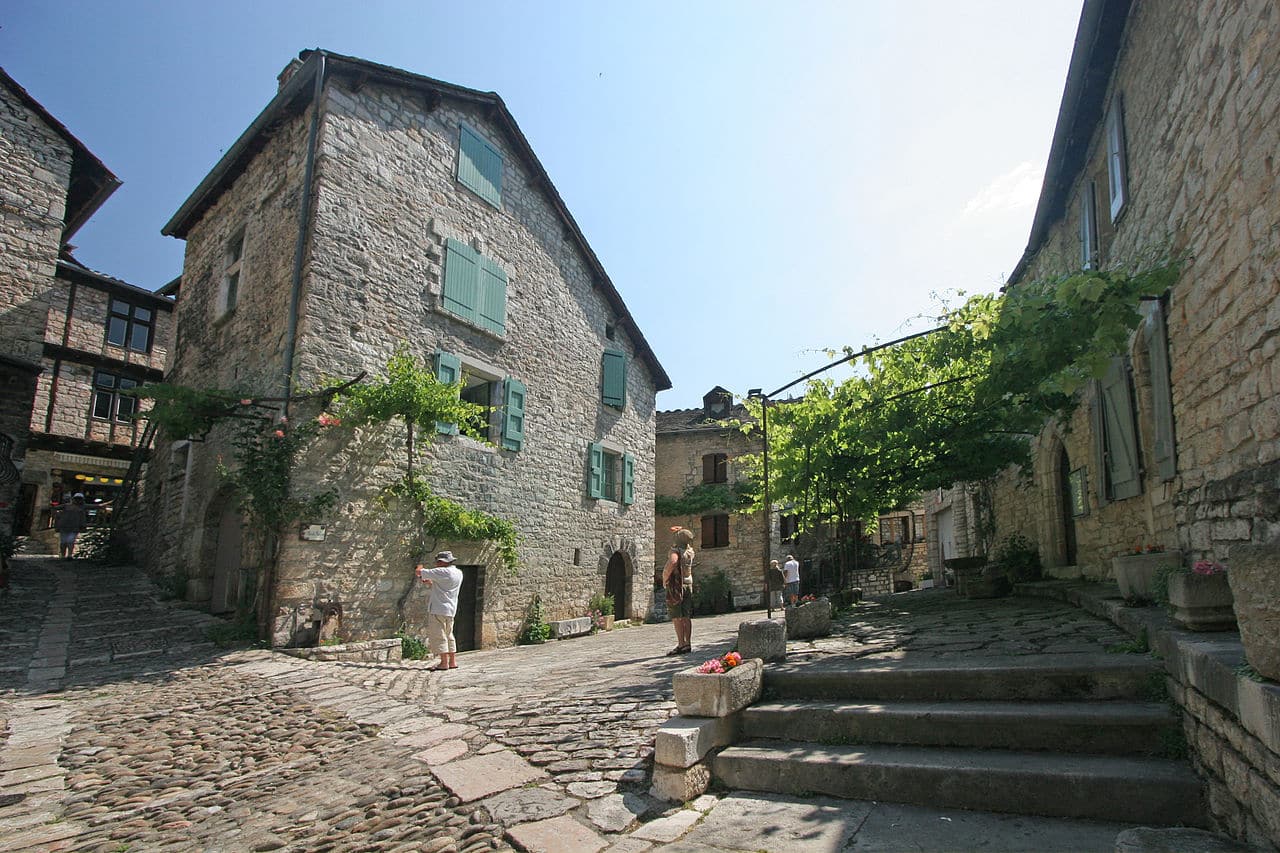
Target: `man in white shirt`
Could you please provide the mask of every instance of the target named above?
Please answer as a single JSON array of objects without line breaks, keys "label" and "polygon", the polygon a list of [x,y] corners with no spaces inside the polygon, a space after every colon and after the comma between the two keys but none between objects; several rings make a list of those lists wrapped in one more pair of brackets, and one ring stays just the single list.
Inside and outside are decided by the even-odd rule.
[{"label": "man in white shirt", "polygon": [[456,559],[450,551],[442,551],[436,555],[434,567],[428,569],[419,564],[415,570],[419,578],[431,588],[428,606],[428,644],[430,652],[439,655],[440,660],[429,671],[438,671],[456,668],[456,642],[452,631],[458,603],[458,596],[463,577],[462,571],[455,566]]},{"label": "man in white shirt", "polygon": [[800,579],[800,568],[799,563],[794,556],[789,554],[784,565],[784,596],[793,607],[797,602],[799,597]]}]

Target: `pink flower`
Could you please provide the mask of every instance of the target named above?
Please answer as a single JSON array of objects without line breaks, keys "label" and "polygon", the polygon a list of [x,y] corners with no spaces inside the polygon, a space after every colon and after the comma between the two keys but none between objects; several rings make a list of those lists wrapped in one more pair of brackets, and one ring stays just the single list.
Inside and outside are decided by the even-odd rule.
[{"label": "pink flower", "polygon": [[736,652],[729,652],[723,657],[724,664],[726,668],[732,668],[738,666],[743,662],[740,654]]},{"label": "pink flower", "polygon": [[720,659],[713,659],[705,662],[697,668],[697,672],[705,674],[719,674],[725,671],[723,663]]},{"label": "pink flower", "polygon": [[320,425],[325,427],[338,426],[341,422],[338,417],[326,413],[322,413],[317,417],[317,421]]},{"label": "pink flower", "polygon": [[239,404],[243,406],[248,406],[253,404],[253,400],[250,398],[244,398],[239,400]]},{"label": "pink flower", "polygon": [[1195,575],[1207,576],[1225,573],[1228,570],[1226,566],[1218,562],[1206,560],[1202,560],[1196,562],[1193,566],[1192,570]]},{"label": "pink flower", "polygon": [[279,424],[288,424],[288,417],[282,414],[278,419]]},{"label": "pink flower", "polygon": [[279,438],[284,438],[285,434],[283,430],[278,429],[273,432],[274,437]]}]

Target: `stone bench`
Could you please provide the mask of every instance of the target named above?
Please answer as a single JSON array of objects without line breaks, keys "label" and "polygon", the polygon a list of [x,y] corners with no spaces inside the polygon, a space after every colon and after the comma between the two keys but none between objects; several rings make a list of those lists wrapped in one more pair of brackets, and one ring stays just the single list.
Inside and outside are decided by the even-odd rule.
[{"label": "stone bench", "polygon": [[593,625],[591,617],[586,616],[568,619],[552,621],[549,624],[551,631],[550,636],[555,639],[562,639],[591,633]]}]

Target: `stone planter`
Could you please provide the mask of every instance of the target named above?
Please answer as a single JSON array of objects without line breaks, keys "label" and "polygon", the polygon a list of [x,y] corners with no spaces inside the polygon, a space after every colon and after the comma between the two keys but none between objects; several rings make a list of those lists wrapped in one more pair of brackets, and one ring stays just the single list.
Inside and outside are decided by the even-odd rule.
[{"label": "stone planter", "polygon": [[1173,618],[1179,625],[1194,631],[1221,631],[1234,629],[1237,623],[1232,604],[1232,594],[1226,573],[1208,575],[1186,574],[1179,572],[1168,576],[1168,596]]},{"label": "stone planter", "polygon": [[1240,544],[1230,548],[1230,569],[1227,573],[1240,633],[1247,661],[1260,675],[1273,681],[1280,681],[1280,541],[1264,545]]},{"label": "stone planter", "polygon": [[615,622],[615,617],[611,614],[603,616],[604,625],[603,629],[607,631],[613,630]]},{"label": "stone planter", "polygon": [[759,699],[762,691],[763,671],[763,661],[757,658],[745,660],[738,666],[724,673],[700,673],[695,670],[689,670],[677,673],[672,680],[678,712],[683,716],[704,717],[724,717],[750,705]]},{"label": "stone planter", "polygon": [[1120,589],[1121,596],[1125,598],[1149,601],[1153,599],[1152,583],[1157,570],[1162,566],[1182,566],[1182,551],[1171,551],[1124,555],[1112,558],[1112,574]]},{"label": "stone planter", "polygon": [[788,607],[785,611],[787,639],[798,639],[829,636],[831,632],[831,616],[832,606],[830,600],[824,597],[793,607]]},{"label": "stone planter", "polygon": [[927,579],[922,579],[919,584],[919,588],[922,590],[934,588],[934,581],[931,577]]},{"label": "stone planter", "polygon": [[986,555],[968,557],[952,558],[943,561],[945,567],[953,572],[957,593],[966,597],[970,588],[981,580],[983,568],[988,564]]}]

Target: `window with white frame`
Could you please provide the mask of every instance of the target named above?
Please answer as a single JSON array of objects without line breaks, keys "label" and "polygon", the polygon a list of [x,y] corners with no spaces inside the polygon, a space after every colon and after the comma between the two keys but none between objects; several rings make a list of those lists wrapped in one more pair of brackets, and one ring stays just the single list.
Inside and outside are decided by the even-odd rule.
[{"label": "window with white frame", "polygon": [[1107,162],[1109,181],[1110,217],[1113,223],[1118,220],[1128,201],[1128,182],[1126,144],[1122,99],[1118,94],[1113,100],[1108,111],[1105,125],[1107,150]]},{"label": "window with white frame", "polygon": [[245,229],[241,227],[228,242],[223,256],[223,272],[221,282],[219,300],[219,317],[231,313],[237,307],[243,276],[243,260],[246,236]]},{"label": "window with white frame", "polygon": [[1081,268],[1085,270],[1093,270],[1098,268],[1098,232],[1096,214],[1096,195],[1094,182],[1090,181],[1083,187],[1081,194],[1080,229],[1081,261]]},{"label": "window with white frame", "polygon": [[95,371],[91,413],[95,419],[122,422],[127,422],[132,420],[137,410],[137,398],[123,392],[138,386],[138,381],[104,371]]}]

